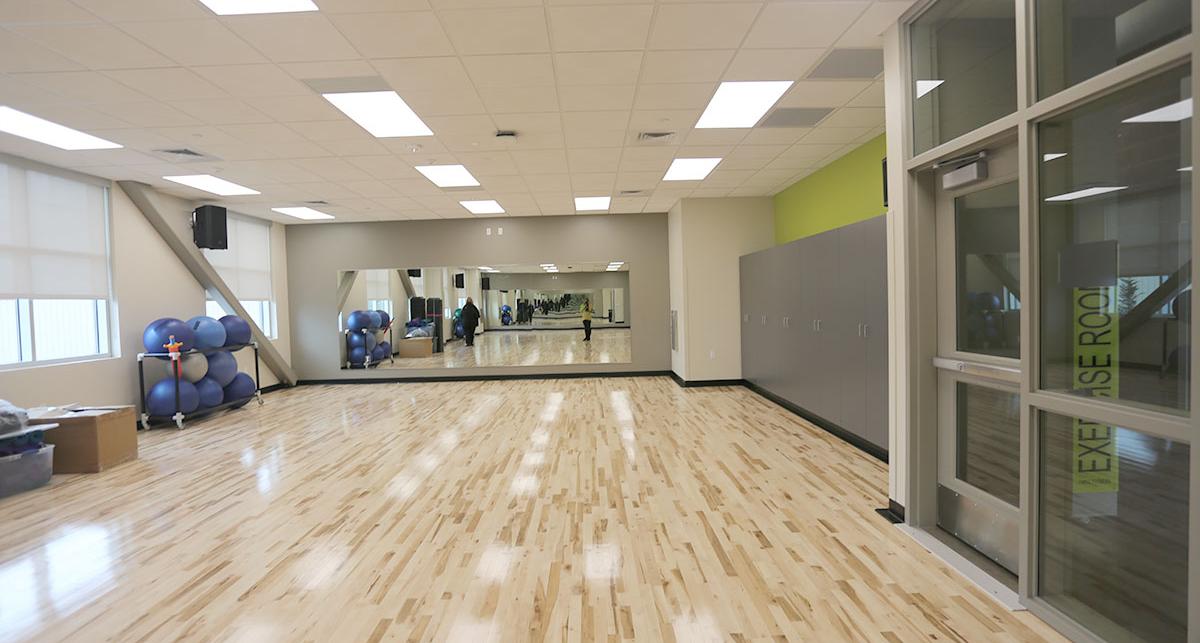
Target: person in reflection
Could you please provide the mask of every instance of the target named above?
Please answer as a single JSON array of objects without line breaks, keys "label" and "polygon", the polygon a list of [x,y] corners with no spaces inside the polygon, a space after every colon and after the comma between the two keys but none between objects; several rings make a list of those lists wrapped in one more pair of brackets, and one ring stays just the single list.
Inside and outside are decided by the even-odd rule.
[{"label": "person in reflection", "polygon": [[472,298],[468,297],[465,304],[462,309],[461,318],[463,325],[465,346],[474,346],[475,333],[480,317],[480,312],[473,302]]},{"label": "person in reflection", "polygon": [[584,341],[590,341],[592,330],[592,319],[593,311],[589,300],[585,298],[582,305],[580,307],[580,313],[584,329]]}]

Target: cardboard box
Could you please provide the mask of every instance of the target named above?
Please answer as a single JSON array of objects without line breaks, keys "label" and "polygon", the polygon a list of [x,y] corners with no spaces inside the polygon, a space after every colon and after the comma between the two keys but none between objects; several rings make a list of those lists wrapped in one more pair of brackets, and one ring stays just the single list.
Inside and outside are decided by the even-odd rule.
[{"label": "cardboard box", "polygon": [[410,358],[431,357],[433,354],[433,337],[425,337],[423,338],[408,338],[400,340],[396,345],[397,356],[401,358]]},{"label": "cardboard box", "polygon": [[55,445],[53,464],[53,474],[78,473],[97,473],[122,463],[136,459],[138,455],[138,441],[135,410],[130,406],[98,409],[87,409],[30,419],[30,425],[52,423],[57,423],[60,427],[46,433],[44,439],[46,443]]}]

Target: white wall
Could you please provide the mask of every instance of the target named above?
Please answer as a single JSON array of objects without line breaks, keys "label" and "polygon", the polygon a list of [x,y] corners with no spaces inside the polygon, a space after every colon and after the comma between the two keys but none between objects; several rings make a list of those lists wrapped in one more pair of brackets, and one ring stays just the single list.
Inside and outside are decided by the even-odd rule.
[{"label": "white wall", "polygon": [[888,289],[889,403],[889,497],[902,505],[907,505],[909,427],[909,378],[904,376],[910,369],[908,321],[911,317],[906,281],[908,277],[908,222],[905,183],[906,179],[903,162],[906,143],[903,136],[905,91],[902,66],[904,58],[901,51],[899,27],[895,25],[885,33],[885,119],[887,138],[889,213],[887,222],[889,255]]},{"label": "white wall", "polygon": [[674,351],[672,365],[677,375],[686,380],[720,380],[741,378],[740,306],[739,259],[743,255],[774,246],[774,204],[770,197],[714,198],[682,199],[668,215],[671,286],[671,308],[679,311],[680,334],[679,351]]}]

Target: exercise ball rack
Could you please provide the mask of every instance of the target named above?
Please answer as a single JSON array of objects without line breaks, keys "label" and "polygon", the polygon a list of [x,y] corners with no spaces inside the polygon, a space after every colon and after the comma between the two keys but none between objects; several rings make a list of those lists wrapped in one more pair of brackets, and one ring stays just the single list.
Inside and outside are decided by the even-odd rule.
[{"label": "exercise ball rack", "polygon": [[260,364],[258,344],[253,342],[216,348],[194,349],[178,352],[180,361],[186,355],[198,353],[210,354],[218,352],[235,353],[247,348],[252,348],[254,353],[254,377],[255,391],[251,397],[230,401],[211,407],[201,408],[189,413],[181,413],[180,392],[180,369],[172,369],[175,382],[175,414],[166,416],[150,414],[147,402],[147,393],[144,366],[146,358],[155,358],[155,364],[169,365],[172,354],[168,352],[142,352],[137,354],[139,388],[141,405],[139,411],[142,429],[146,430],[157,424],[162,425],[174,423],[177,428],[182,429],[186,420],[201,418],[225,409],[245,405],[253,397],[261,407],[263,403],[260,376]]}]

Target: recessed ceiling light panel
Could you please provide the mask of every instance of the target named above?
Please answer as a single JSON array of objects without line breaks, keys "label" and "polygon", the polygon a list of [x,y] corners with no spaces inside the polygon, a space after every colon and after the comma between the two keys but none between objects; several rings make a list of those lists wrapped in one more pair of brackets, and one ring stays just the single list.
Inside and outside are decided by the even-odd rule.
[{"label": "recessed ceiling light panel", "polygon": [[501,205],[495,200],[470,200],[466,201],[460,201],[461,205],[473,214],[501,214],[505,212]]},{"label": "recessed ceiling light panel", "polygon": [[1128,186],[1097,186],[1083,189],[1050,197],[1044,199],[1048,202],[1062,202],[1073,201],[1127,189]]},{"label": "recessed ceiling light panel", "polygon": [[123,148],[121,145],[8,107],[0,106],[0,131],[69,151]]},{"label": "recessed ceiling light panel", "polygon": [[368,91],[366,92],[326,93],[322,96],[376,138],[433,136],[433,132],[428,127],[395,91]]},{"label": "recessed ceiling light panel", "polygon": [[679,181],[702,180],[721,162],[722,158],[678,158],[673,160],[664,177],[663,181]]},{"label": "recessed ceiling light panel", "polygon": [[607,196],[601,196],[597,197],[574,197],[576,211],[601,211],[608,210],[610,206],[611,198]]},{"label": "recessed ceiling light panel", "polygon": [[741,81],[736,82],[722,82],[695,126],[697,129],[716,128],[752,128],[792,85],[792,81]]},{"label": "recessed ceiling light panel", "polygon": [[237,15],[306,12],[320,10],[312,0],[199,0],[217,15]]},{"label": "recessed ceiling light panel", "polygon": [[945,82],[944,80],[915,80],[916,90],[916,98],[920,98],[928,94]]},{"label": "recessed ceiling light panel", "polygon": [[415,169],[436,185],[443,188],[454,187],[472,187],[480,185],[479,181],[461,164],[453,165],[439,165],[417,166]]},{"label": "recessed ceiling light panel", "polygon": [[1123,120],[1124,123],[1160,123],[1177,122],[1191,118],[1193,109],[1193,102],[1190,97],[1181,101],[1132,117]]},{"label": "recessed ceiling light panel", "polygon": [[257,195],[262,193],[253,189],[210,175],[204,174],[202,175],[188,175],[164,176],[163,179],[184,185],[220,196],[234,196]]},{"label": "recessed ceiling light panel", "polygon": [[1047,162],[1062,158],[1068,155],[1067,153],[1047,153],[1043,155],[1043,162]]},{"label": "recessed ceiling light panel", "polygon": [[272,211],[292,217],[304,220],[327,220],[334,219],[334,216],[308,207],[279,207],[277,208],[272,208]]}]

